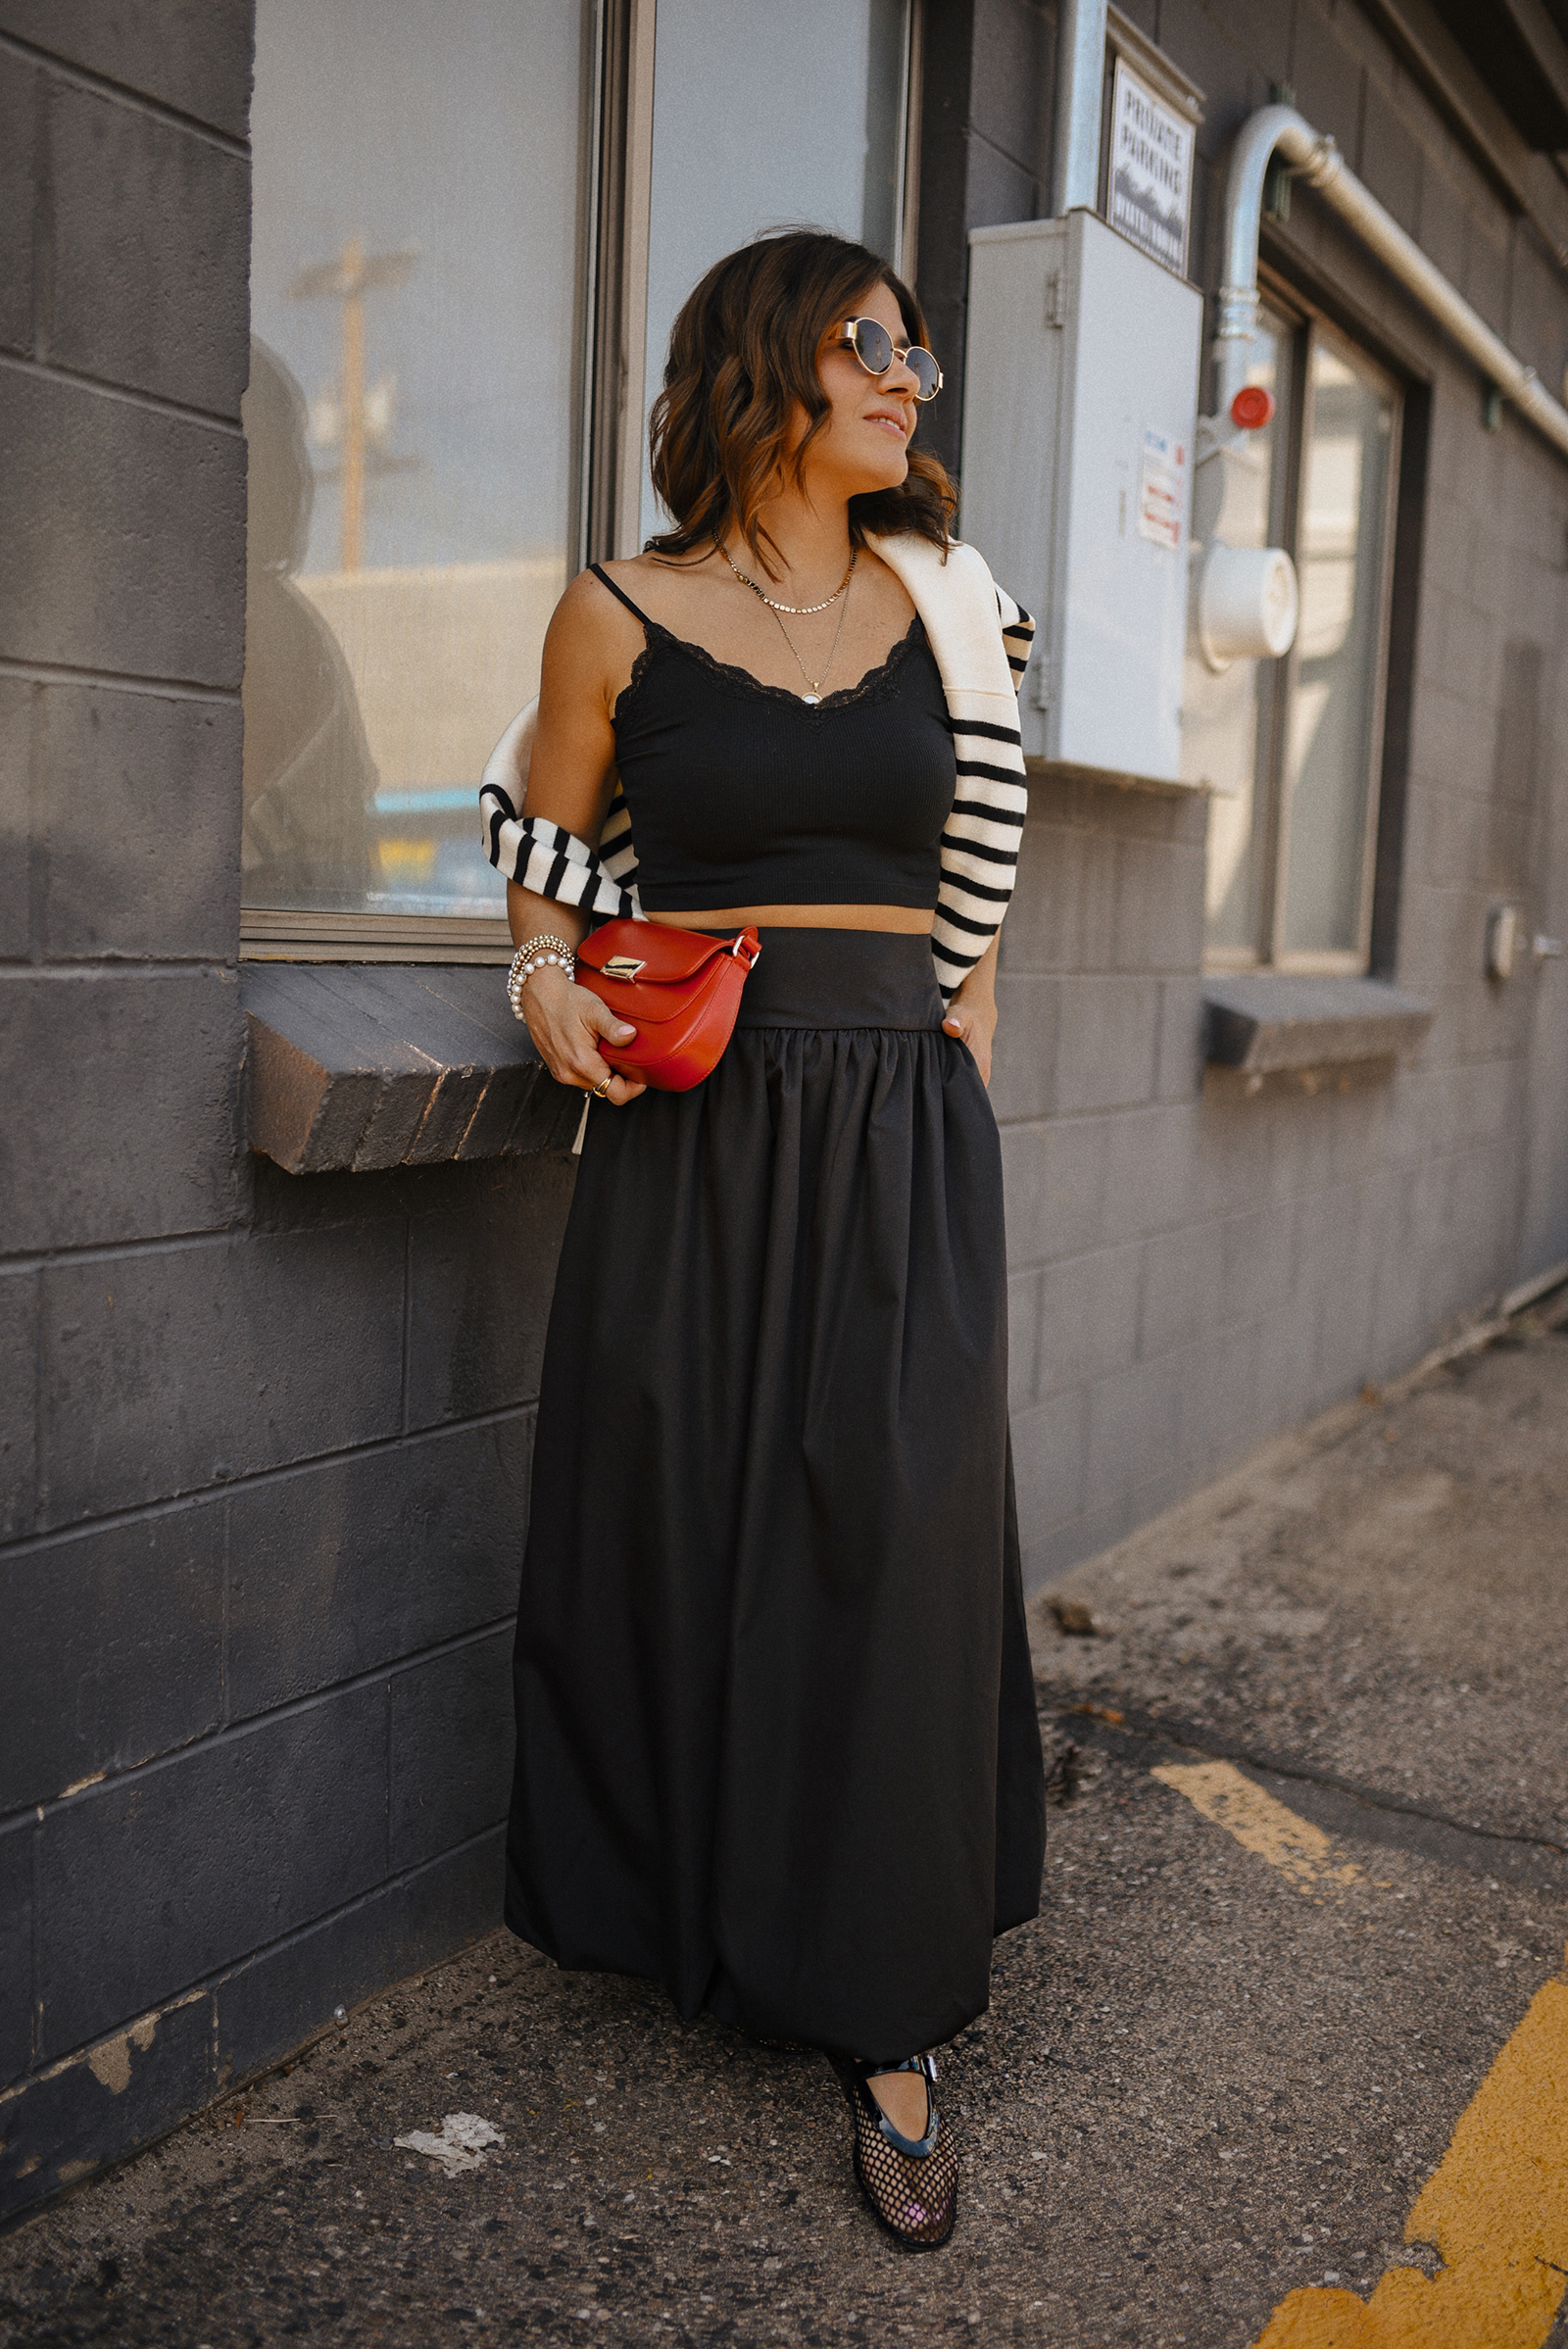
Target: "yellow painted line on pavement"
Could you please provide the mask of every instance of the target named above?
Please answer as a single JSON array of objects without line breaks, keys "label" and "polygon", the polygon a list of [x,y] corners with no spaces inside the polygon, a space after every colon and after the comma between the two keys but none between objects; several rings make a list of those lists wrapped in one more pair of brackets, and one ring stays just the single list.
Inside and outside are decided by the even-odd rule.
[{"label": "yellow painted line on pavement", "polygon": [[[1434,2245],[1445,2265],[1430,2280],[1414,2266],[1386,2273],[1366,2302],[1343,2287],[1302,2287],[1291,2292],[1276,2310],[1254,2349],[1544,2349],[1568,2284],[1568,1979],[1557,1978],[1541,1987],[1455,2128],[1445,2156],[1409,2213],[1403,2240]],[[1361,1874],[1353,1865],[1334,1865],[1329,1838],[1226,1763],[1158,1767],[1152,1773],[1305,1892],[1337,1891]]]},{"label": "yellow painted line on pavement", "polygon": [[1151,1775],[1184,1795],[1205,1817],[1225,1830],[1248,1850],[1264,1859],[1304,1894],[1340,1893],[1346,1885],[1360,1879],[1362,1870],[1350,1863],[1336,1864],[1329,1835],[1297,1815],[1227,1761],[1192,1765],[1156,1766]]},{"label": "yellow painted line on pavement", "polygon": [[1281,2303],[1255,2349],[1541,2349],[1551,2329],[1568,2280],[1568,1981],[1558,1978],[1541,1988],[1456,2127],[1446,2153],[1408,2216],[1405,2241],[1435,2243],[1446,2267],[1430,2281],[1412,2267],[1386,2273],[1367,2303],[1345,2289],[1298,2288]]}]

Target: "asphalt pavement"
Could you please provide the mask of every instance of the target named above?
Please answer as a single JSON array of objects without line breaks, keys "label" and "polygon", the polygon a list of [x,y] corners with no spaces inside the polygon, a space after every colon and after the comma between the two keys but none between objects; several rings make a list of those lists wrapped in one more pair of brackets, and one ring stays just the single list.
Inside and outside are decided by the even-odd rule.
[{"label": "asphalt pavement", "polygon": [[944,2252],[910,2258],[883,2238],[854,2192],[842,2097],[823,2062],[678,2022],[658,1990],[621,1980],[563,1974],[501,1934],[365,2007],[288,2065],[0,2239],[0,2342],[224,2349],[302,2338],[417,2348],[524,2339],[684,2344],[956,2340],[1163,2349],[1568,2349],[1568,1301],[1559,1295],[1484,1348],[1333,1412],[1067,1578],[1032,1609],[1054,1804],[1043,1914],[999,1945],[991,2012],[943,2056],[940,2094],[961,2133],[967,2167],[957,2234]]}]

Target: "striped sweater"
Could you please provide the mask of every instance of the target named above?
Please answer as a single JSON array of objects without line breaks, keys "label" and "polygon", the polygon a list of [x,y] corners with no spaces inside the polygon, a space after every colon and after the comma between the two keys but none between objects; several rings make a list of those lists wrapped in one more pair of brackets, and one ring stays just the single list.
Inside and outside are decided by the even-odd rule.
[{"label": "striped sweater", "polygon": [[[954,804],[942,835],[940,894],[932,933],[933,959],[944,1000],[950,999],[998,933],[1013,887],[1027,797],[1016,702],[1035,623],[995,582],[976,550],[955,541],[946,554],[921,538],[904,535],[867,541],[901,579],[920,614],[942,680],[955,741],[957,783]],[[479,796],[486,856],[498,870],[535,894],[603,916],[640,917],[631,815],[618,780],[596,849],[547,819],[519,813],[519,773],[525,774],[534,704],[511,725],[486,765]]]}]

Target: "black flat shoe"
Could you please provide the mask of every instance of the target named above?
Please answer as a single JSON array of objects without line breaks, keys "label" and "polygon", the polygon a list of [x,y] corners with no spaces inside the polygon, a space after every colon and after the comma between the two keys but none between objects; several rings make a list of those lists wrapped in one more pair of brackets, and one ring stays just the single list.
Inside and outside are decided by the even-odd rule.
[{"label": "black flat shoe", "polygon": [[[857,2180],[875,2219],[903,2250],[918,2251],[940,2248],[952,2237],[956,2218],[959,2162],[956,2140],[936,2110],[930,2089],[936,2078],[935,2059],[923,2054],[895,2065],[834,2061],[852,2109],[854,2157]],[[868,2083],[873,2075],[902,2071],[919,2073],[927,2080],[927,2129],[923,2137],[911,2140],[897,2129],[879,2105]]]}]

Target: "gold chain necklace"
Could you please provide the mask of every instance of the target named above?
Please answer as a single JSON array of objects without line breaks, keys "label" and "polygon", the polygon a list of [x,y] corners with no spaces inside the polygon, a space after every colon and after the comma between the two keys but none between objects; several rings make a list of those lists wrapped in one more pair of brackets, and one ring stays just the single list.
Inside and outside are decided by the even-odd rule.
[{"label": "gold chain necklace", "polygon": [[[853,550],[847,573],[832,596],[816,606],[798,608],[780,604],[767,597],[756,582],[739,570],[720,543],[719,550],[739,580],[751,589],[771,612],[806,682],[808,691],[800,697],[807,706],[817,707],[822,699],[822,689],[835,658],[848,609],[848,591],[857,561],[857,552]],[[783,613],[787,612],[798,617],[825,610],[842,596],[844,598],[833,639],[820,677],[815,679],[811,677],[784,622]]]},{"label": "gold chain necklace", "polygon": [[787,613],[792,616],[807,616],[827,609],[846,591],[857,563],[858,550],[852,550],[849,564],[842,580],[831,596],[816,605],[806,607],[793,607],[768,597],[759,584],[736,565],[721,542],[715,541],[718,550],[736,577],[776,613]]}]

